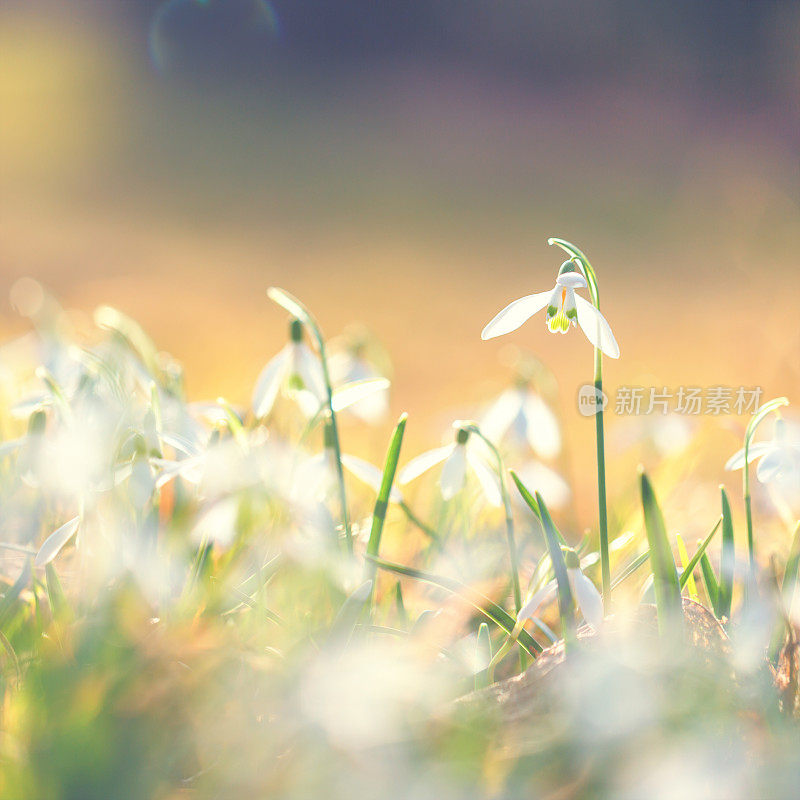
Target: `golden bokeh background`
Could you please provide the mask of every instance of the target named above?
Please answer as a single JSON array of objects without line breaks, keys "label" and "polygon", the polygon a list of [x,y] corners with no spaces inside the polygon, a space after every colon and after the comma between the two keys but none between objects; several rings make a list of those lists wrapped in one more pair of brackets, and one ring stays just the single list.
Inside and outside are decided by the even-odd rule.
[{"label": "golden bokeh background", "polygon": [[[191,397],[246,400],[259,369],[285,340],[285,315],[266,300],[265,287],[280,284],[309,304],[330,336],[354,320],[366,324],[391,352],[394,365],[393,409],[410,411],[409,449],[429,447],[454,417],[473,415],[508,383],[511,344],[534,353],[558,374],[572,452],[590,454],[594,426],[576,412],[576,389],[591,377],[592,354],[579,333],[551,337],[536,320],[505,341],[480,342],[480,328],[510,299],[551,286],[561,256],[545,244],[551,234],[571,239],[590,255],[600,278],[603,308],[619,340],[623,358],[605,365],[609,395],[620,386],[762,386],[765,398],[786,394],[796,401],[800,385],[798,308],[800,235],[800,7],[793,3],[710,3],[698,28],[689,4],[609,4],[609,19],[584,2],[546,3],[525,12],[525,4],[434,3],[438,16],[412,23],[398,5],[396,26],[385,41],[344,21],[328,28],[320,4],[240,3],[229,29],[219,25],[210,41],[197,33],[192,14],[212,13],[221,2],[11,2],[0,8],[0,326],[5,337],[27,327],[5,299],[17,277],[33,275],[79,315],[107,302],[137,318],[160,345],[185,363]],[[688,463],[713,485],[726,478],[719,459],[739,447],[743,419],[703,420],[714,446]],[[593,459],[575,457],[576,481],[587,525],[592,517]],[[612,470],[612,487],[633,485],[636,454]],[[382,431],[369,445],[378,459],[386,438]]]}]

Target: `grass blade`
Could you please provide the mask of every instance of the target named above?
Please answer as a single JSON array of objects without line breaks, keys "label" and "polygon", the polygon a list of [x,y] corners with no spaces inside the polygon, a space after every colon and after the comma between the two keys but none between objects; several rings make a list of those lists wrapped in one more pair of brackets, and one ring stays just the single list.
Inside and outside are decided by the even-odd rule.
[{"label": "grass blade", "polygon": [[537,492],[535,498],[542,515],[542,520],[549,553],[557,584],[558,604],[566,646],[574,638],[575,627],[574,603],[557,530],[541,495]]},{"label": "grass blade", "polygon": [[707,553],[703,553],[700,562],[702,576],[707,595],[715,616],[719,617],[719,588],[717,578],[710,560]]},{"label": "grass blade", "polygon": [[695,581],[693,575],[693,570],[685,568],[689,565],[689,558],[687,549],[680,534],[676,534],[676,542],[681,566],[683,570],[679,578],[679,584],[682,590],[685,587],[690,598],[696,602],[700,602]]},{"label": "grass blade", "polygon": [[[515,619],[502,608],[488,598],[454,578],[432,574],[415,568],[387,561],[378,557],[367,555],[366,557],[376,563],[378,567],[406,577],[414,578],[440,587],[460,597],[488,619],[493,622],[510,635],[514,632],[515,624]],[[517,637],[518,642],[534,658],[543,648],[523,629]]]},{"label": "grass blade", "polygon": [[680,587],[683,588],[692,576],[694,570],[701,561],[708,547],[722,523],[722,518],[720,518],[712,529],[708,536],[699,545],[692,559],[688,561],[679,578]]},{"label": "grass blade", "polygon": [[645,472],[640,472],[640,486],[645,525],[649,546],[654,579],[654,588],[660,633],[665,633],[673,627],[675,620],[682,617],[682,604],[680,588],[674,560],[665,527],[663,516],[651,484]]},{"label": "grass blade", "polygon": [[718,592],[719,618],[730,618],[732,602],[735,561],[734,533],[730,503],[725,488],[720,486],[722,509],[722,546]]},{"label": "grass blade", "polygon": [[[392,435],[386,457],[381,482],[373,512],[371,529],[366,551],[367,555],[372,556],[378,555],[392,485],[395,477],[407,419],[407,414],[403,413],[400,417]],[[370,580],[374,584],[378,567],[374,562],[367,560],[365,564],[365,580]]]},{"label": "grass blade", "polygon": [[643,564],[647,562],[650,557],[650,551],[648,550],[635,558],[614,581],[611,586],[612,590],[614,589],[622,583],[639,569]]}]

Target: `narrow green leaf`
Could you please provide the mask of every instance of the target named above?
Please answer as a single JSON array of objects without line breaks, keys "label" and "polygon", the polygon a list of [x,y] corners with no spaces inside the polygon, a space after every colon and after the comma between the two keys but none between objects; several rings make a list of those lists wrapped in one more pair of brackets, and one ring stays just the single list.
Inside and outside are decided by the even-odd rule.
[{"label": "narrow green leaf", "polygon": [[[391,491],[397,468],[408,414],[403,413],[400,417],[391,438],[386,457],[382,477],[373,512],[371,530],[366,550],[367,554],[371,556],[377,556],[378,554]],[[377,567],[374,562],[366,560],[364,574],[365,580],[375,582]]]},{"label": "narrow green leaf", "polygon": [[794,594],[798,579],[798,567],[800,564],[800,521],[795,528],[789,555],[787,559],[781,586],[781,593],[786,610],[791,615]]},{"label": "narrow green leaf", "polygon": [[660,631],[665,634],[673,627],[674,621],[682,616],[682,603],[679,583],[673,556],[667,535],[663,516],[648,476],[643,470],[640,474],[640,486],[645,526],[648,540],[654,579],[654,590]]},{"label": "narrow green leaf", "polygon": [[720,487],[722,510],[722,546],[718,592],[719,616],[723,618],[730,618],[733,592],[733,584],[735,564],[735,557],[734,534],[731,509],[727,493],[724,487]]},{"label": "narrow green leaf", "polygon": [[[398,574],[427,582],[440,587],[463,599],[477,611],[496,624],[510,635],[514,631],[515,621],[511,615],[488,598],[457,580],[453,578],[433,574],[411,567],[384,560],[375,556],[367,555],[366,557],[374,562],[381,568]],[[518,641],[528,652],[533,657],[543,649],[523,628],[518,637]]]},{"label": "narrow green leaf", "polygon": [[705,540],[701,542],[691,560],[689,560],[680,576],[679,581],[680,587],[683,588],[692,575],[694,570],[701,561],[708,547],[722,523],[722,518],[720,517]]},{"label": "narrow green leaf", "polygon": [[612,590],[616,588],[639,569],[643,564],[647,562],[650,557],[650,551],[648,550],[635,558],[620,574],[614,581],[611,586]]},{"label": "narrow green leaf", "polygon": [[512,468],[509,472],[520,494],[524,501],[529,507],[536,517],[541,521],[541,513],[538,505],[534,497],[526,487],[513,469]]},{"label": "narrow green leaf", "polygon": [[712,565],[707,553],[704,552],[700,560],[701,572],[707,595],[715,616],[719,617],[719,600],[718,596],[719,592],[718,582]]},{"label": "narrow green leaf", "polygon": [[70,608],[57,573],[52,563],[48,563],[45,568],[46,574],[46,587],[51,610],[54,619],[59,619],[70,615]]},{"label": "narrow green leaf", "polygon": [[558,605],[566,645],[574,637],[575,627],[574,602],[557,530],[541,495],[537,492],[535,496],[537,505],[541,512],[543,525],[547,544],[557,584]]},{"label": "narrow green leaf", "polygon": [[676,542],[681,565],[683,570],[679,578],[679,584],[682,590],[685,587],[690,598],[696,602],[699,602],[699,597],[693,575],[693,571],[685,569],[689,563],[689,558],[687,549],[680,534],[676,534]]},{"label": "narrow green leaf", "polygon": [[408,624],[408,615],[404,603],[401,581],[397,580],[395,588],[395,603],[400,623],[405,629]]}]

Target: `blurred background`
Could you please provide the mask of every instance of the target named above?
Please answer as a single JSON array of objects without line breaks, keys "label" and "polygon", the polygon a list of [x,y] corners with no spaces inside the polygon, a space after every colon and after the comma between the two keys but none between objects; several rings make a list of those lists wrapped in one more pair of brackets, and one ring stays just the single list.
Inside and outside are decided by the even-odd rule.
[{"label": "blurred background", "polygon": [[[523,294],[549,289],[562,258],[545,240],[555,234],[584,248],[599,274],[603,308],[619,340],[623,358],[605,365],[609,395],[619,386],[762,385],[765,399],[784,393],[797,400],[800,269],[800,6],[797,2],[520,0],[431,0],[427,3],[299,0],[64,0],[4,1],[0,9],[0,330],[5,338],[27,327],[7,301],[10,286],[23,274],[36,277],[79,315],[107,302],[138,318],[159,345],[185,363],[190,396],[247,400],[260,367],[285,341],[285,317],[264,296],[267,285],[280,285],[307,301],[330,336],[352,321],[364,322],[389,350],[394,363],[393,411],[410,411],[409,452],[429,446],[454,416],[471,415],[509,383],[512,344],[537,354],[559,377],[568,439],[576,449],[593,446],[593,424],[576,413],[575,393],[591,377],[592,353],[580,333],[550,337],[539,318],[504,340],[480,342],[480,329],[503,305]],[[725,457],[739,447],[743,419],[714,420]],[[579,458],[578,486],[593,486],[592,460]],[[726,478],[715,454],[711,482]]]}]

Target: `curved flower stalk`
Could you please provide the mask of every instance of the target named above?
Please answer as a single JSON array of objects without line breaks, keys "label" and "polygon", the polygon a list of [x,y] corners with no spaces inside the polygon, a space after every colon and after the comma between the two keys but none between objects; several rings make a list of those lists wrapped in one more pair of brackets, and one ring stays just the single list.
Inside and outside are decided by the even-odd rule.
[{"label": "curved flower stalk", "polygon": [[[566,333],[570,327],[579,326],[594,347],[594,384],[597,395],[602,397],[602,353],[614,359],[619,357],[619,347],[608,323],[599,310],[599,293],[595,272],[583,252],[567,241],[559,238],[550,238],[547,244],[560,246],[571,258],[562,264],[557,276],[555,287],[551,290],[523,297],[505,307],[483,329],[481,337],[485,340],[514,331],[535,314],[546,308],[545,320],[551,332]],[[602,575],[603,598],[606,604],[610,603],[610,567],[605,479],[603,407],[599,405],[595,416],[597,449],[599,532]],[[588,288],[591,298],[591,303],[575,292],[582,288]]]},{"label": "curved flower stalk", "polygon": [[468,471],[472,472],[477,479],[487,502],[492,506],[499,507],[503,504],[499,482],[495,474],[475,448],[471,434],[472,430],[454,423],[456,430],[455,441],[451,444],[425,452],[411,460],[398,474],[398,484],[403,485],[409,483],[434,467],[443,462],[439,485],[443,499],[450,500],[465,487]]},{"label": "curved flower stalk", "polygon": [[[749,558],[751,569],[755,568],[755,558],[752,519],[752,505],[750,487],[749,465],[752,459],[765,457],[770,454],[770,447],[763,448],[766,443],[752,444],[752,439],[758,427],[768,414],[776,411],[783,406],[788,405],[788,398],[780,397],[764,404],[755,412],[746,429],[743,448],[731,457],[726,464],[726,469],[731,470],[743,468],[743,494],[745,506]],[[768,461],[761,475],[774,477],[776,473],[772,467],[786,455],[783,447],[779,446],[772,449],[773,455]],[[779,457],[778,453],[784,454]]]},{"label": "curved flower stalk", "polygon": [[300,403],[302,411],[313,414],[325,398],[325,385],[321,365],[311,350],[303,341],[303,325],[298,319],[291,319],[289,326],[289,334],[290,340],[279,353],[268,362],[259,375],[253,392],[252,407],[256,418],[261,419],[270,413],[281,389],[286,388],[294,392],[306,390],[316,399],[316,408],[311,409],[310,404]]},{"label": "curved flower stalk", "polygon": [[341,520],[348,553],[352,555],[353,546],[341,453],[341,446],[339,438],[337,416],[334,404],[333,390],[328,367],[325,341],[321,329],[313,316],[303,303],[287,292],[276,287],[270,287],[267,291],[268,297],[306,325],[312,333],[318,349],[324,388],[324,402],[327,412],[327,421],[330,427],[333,447],[336,458],[336,462]]},{"label": "curved flower stalk", "polygon": [[[588,625],[595,631],[599,630],[603,623],[604,615],[602,598],[594,584],[582,571],[578,554],[573,549],[563,548],[564,557],[570,588],[580,611]],[[517,616],[516,630],[520,629],[528,619],[532,619],[542,605],[555,597],[557,589],[556,581],[552,580],[542,588],[529,595]]]},{"label": "curved flower stalk", "polygon": [[507,437],[517,443],[524,442],[539,458],[550,459],[558,455],[561,449],[561,436],[557,418],[539,394],[532,389],[527,381],[520,379],[515,386],[502,392],[486,412],[480,424],[481,430],[492,440],[498,442]]}]

